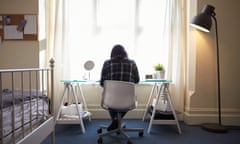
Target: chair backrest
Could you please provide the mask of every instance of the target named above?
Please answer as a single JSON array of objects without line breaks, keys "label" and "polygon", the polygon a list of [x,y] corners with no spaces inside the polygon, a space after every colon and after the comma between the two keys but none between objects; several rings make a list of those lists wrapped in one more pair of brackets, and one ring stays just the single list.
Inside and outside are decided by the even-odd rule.
[{"label": "chair backrest", "polygon": [[136,103],[135,88],[135,84],[131,82],[117,81],[109,80],[105,80],[104,83],[104,87],[102,97],[101,106],[105,109],[110,109],[118,111],[128,111],[133,109],[136,108]]}]

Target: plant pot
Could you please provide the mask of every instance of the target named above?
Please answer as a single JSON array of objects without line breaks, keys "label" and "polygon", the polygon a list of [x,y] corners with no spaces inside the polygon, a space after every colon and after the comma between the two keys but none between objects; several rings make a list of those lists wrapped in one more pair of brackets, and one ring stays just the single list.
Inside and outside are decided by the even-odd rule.
[{"label": "plant pot", "polygon": [[155,79],[164,79],[165,77],[165,71],[156,71],[155,74]]}]

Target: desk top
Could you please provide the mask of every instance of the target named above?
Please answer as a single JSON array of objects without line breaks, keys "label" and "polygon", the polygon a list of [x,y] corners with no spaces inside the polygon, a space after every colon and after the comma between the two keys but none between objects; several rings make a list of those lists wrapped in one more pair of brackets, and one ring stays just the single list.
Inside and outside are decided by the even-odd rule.
[{"label": "desk top", "polygon": [[[173,80],[158,79],[144,79],[146,80],[141,80],[140,83],[163,83],[161,82],[165,83],[163,82],[167,83],[171,83],[172,81]],[[64,83],[66,82],[71,83],[97,83],[101,81],[99,80],[61,80],[61,82],[65,82]]]},{"label": "desk top", "polygon": [[148,82],[159,83],[163,82],[167,83],[171,83],[172,81],[173,80],[161,79],[146,79],[144,80],[139,81],[142,82]]},{"label": "desk top", "polygon": [[[62,80],[59,82],[70,82],[68,83],[74,82],[78,83],[83,82],[89,82],[89,80]],[[95,80],[92,82],[97,82]]]}]

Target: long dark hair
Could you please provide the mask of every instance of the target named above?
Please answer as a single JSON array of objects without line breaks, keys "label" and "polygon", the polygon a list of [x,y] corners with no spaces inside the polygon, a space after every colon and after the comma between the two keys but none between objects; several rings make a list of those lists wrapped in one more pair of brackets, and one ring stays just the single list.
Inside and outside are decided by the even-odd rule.
[{"label": "long dark hair", "polygon": [[119,44],[115,45],[114,46],[112,49],[111,54],[111,59],[123,59],[128,58],[127,52],[125,50],[123,46]]}]

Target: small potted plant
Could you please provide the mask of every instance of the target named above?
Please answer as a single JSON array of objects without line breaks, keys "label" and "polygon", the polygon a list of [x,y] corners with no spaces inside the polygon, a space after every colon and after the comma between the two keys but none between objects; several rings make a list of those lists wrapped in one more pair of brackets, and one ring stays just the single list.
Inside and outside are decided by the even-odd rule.
[{"label": "small potted plant", "polygon": [[158,64],[154,66],[155,71],[160,71],[164,70],[164,68],[162,64]]},{"label": "small potted plant", "polygon": [[158,65],[157,63],[154,67],[156,73],[155,74],[155,78],[158,79],[164,79],[165,74],[165,70],[163,64],[158,63]]}]

